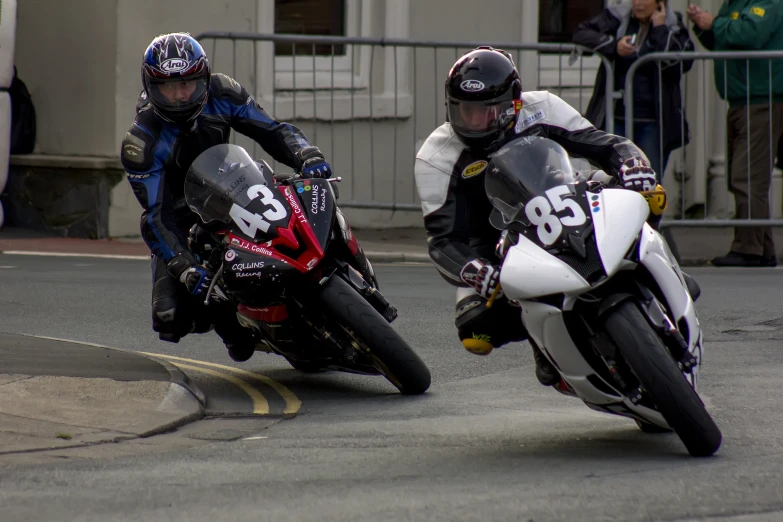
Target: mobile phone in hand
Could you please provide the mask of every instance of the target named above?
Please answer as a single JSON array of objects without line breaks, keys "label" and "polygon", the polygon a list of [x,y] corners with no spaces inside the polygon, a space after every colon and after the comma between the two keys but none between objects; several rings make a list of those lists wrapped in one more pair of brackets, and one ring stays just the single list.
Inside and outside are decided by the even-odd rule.
[{"label": "mobile phone in hand", "polygon": [[633,34],[631,37],[630,41],[630,45],[635,45],[636,43],[637,38],[637,34]]}]

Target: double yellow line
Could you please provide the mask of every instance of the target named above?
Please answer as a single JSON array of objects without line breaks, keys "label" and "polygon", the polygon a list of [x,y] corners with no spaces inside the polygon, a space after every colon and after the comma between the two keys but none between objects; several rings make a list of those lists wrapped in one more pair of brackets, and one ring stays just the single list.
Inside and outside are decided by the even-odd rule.
[{"label": "double yellow line", "polygon": [[[298,412],[301,407],[301,402],[295,394],[288,388],[272,379],[260,374],[229,366],[157,353],[139,352],[144,355],[165,359],[180,368],[202,373],[226,380],[243,390],[250,398],[253,403],[253,414],[264,415],[269,415],[269,404],[265,397],[255,388],[247,380],[260,382],[274,390],[285,401],[284,415],[292,415]],[[222,373],[202,366],[224,370]],[[238,375],[246,379],[239,378],[231,374]]]}]

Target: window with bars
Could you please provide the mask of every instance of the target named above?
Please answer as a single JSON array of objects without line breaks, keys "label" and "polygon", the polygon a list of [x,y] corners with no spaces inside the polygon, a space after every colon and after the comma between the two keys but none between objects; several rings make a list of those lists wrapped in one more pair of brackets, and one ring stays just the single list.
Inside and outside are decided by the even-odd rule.
[{"label": "window with bars", "polygon": [[[275,16],[274,33],[331,36],[346,36],[346,0],[275,0]],[[276,56],[308,55],[325,56],[331,56],[333,53],[331,44],[306,45],[302,44],[294,45],[290,43],[277,43],[275,50]],[[334,55],[339,56],[345,55],[345,45],[334,45]]]},{"label": "window with bars", "polygon": [[574,31],[579,24],[599,14],[605,7],[605,0],[539,0],[539,42],[570,43]]}]

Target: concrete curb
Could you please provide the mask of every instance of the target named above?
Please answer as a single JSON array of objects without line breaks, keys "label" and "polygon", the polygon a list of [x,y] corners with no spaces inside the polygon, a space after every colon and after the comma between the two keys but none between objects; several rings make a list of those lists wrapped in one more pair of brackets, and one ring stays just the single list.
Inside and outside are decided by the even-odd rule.
[{"label": "concrete curb", "polygon": [[[416,263],[431,263],[431,259],[428,253],[408,253],[389,250],[391,251],[365,251],[365,254],[370,261],[374,263],[397,263],[401,262]],[[81,253],[66,253],[44,252],[8,250],[6,251],[0,251],[0,255],[4,254],[9,255],[43,256],[58,257],[75,257],[132,260],[149,261],[149,256],[118,255]],[[709,259],[697,258],[684,258],[680,263],[681,266],[696,267],[707,267],[712,266]]]},{"label": "concrete curb", "polygon": [[171,382],[180,386],[187,390],[198,402],[204,409],[206,406],[206,397],[202,390],[196,386],[184,372],[176,366],[167,361],[149,357],[139,354],[160,364],[168,370],[171,377]]},{"label": "concrete curb", "polygon": [[[168,423],[161,424],[139,435],[140,439],[168,432],[195,421],[202,419],[205,415],[205,409],[204,405],[190,389],[178,383],[171,382],[169,391],[161,401],[156,410],[177,415],[180,417]],[[204,393],[199,391],[203,397]]]},{"label": "concrete curb", "polygon": [[192,382],[190,378],[180,369],[167,361],[132,352],[160,364],[169,372],[171,385],[169,391],[155,410],[181,415],[178,419],[158,426],[139,435],[142,438],[165,433],[204,418],[206,411],[206,396],[202,390]]},{"label": "concrete curb", "polygon": [[365,251],[365,254],[370,261],[374,263],[406,262],[425,263],[431,263],[431,259],[428,253],[406,253],[390,251]]},{"label": "concrete curb", "polygon": [[53,340],[106,349],[129,354],[146,359],[158,364],[167,370],[170,376],[170,389],[155,409],[180,416],[179,418],[167,423],[162,424],[142,433],[138,437],[147,437],[167,432],[203,418],[206,412],[206,396],[202,390],[196,386],[184,372],[174,365],[166,361],[144,355],[138,352],[99,344],[66,339],[62,339],[28,334],[15,334],[29,337]]}]

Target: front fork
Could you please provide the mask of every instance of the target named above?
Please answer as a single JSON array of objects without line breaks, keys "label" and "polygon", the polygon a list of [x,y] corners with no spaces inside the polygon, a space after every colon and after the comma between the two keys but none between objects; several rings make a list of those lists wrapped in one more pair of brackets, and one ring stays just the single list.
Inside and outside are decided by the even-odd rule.
[{"label": "front fork", "polygon": [[341,261],[337,261],[339,268],[329,276],[324,277],[321,281],[322,285],[331,277],[341,277],[347,282],[385,318],[391,324],[398,316],[397,309],[387,301],[375,285],[368,283],[362,274],[346,262]]}]

